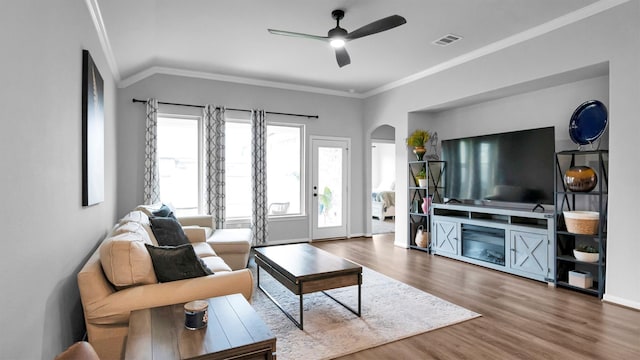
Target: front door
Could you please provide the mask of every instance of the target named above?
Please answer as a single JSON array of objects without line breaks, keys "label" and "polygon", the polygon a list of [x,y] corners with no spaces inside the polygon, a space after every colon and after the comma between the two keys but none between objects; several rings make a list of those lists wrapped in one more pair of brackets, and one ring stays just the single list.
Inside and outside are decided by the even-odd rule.
[{"label": "front door", "polygon": [[347,238],[347,218],[348,201],[347,186],[349,178],[348,167],[349,158],[348,153],[350,139],[336,138],[311,138],[312,154],[311,210],[312,222],[311,239]]}]

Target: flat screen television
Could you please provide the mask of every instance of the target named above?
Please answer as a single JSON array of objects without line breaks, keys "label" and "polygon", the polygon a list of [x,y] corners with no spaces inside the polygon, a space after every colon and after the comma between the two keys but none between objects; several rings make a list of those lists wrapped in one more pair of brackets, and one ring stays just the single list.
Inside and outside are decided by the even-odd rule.
[{"label": "flat screen television", "polygon": [[445,185],[444,195],[446,199],[464,202],[484,202],[489,201],[528,204],[553,204],[554,180],[554,165],[555,143],[554,127],[540,128],[442,141],[442,159],[446,162]]}]

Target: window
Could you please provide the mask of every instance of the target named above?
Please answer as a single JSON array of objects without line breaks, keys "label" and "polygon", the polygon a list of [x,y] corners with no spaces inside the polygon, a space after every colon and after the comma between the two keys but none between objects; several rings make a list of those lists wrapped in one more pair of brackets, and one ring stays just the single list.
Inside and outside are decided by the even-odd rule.
[{"label": "window", "polygon": [[302,167],[302,126],[280,125],[267,125],[267,184],[268,200],[270,207],[270,215],[285,215],[302,214],[302,183],[301,179]]},{"label": "window", "polygon": [[200,190],[201,167],[200,144],[200,117],[168,116],[158,116],[157,137],[157,151],[159,168],[160,196],[163,203],[171,204],[179,215],[200,214],[199,208]]},{"label": "window", "polygon": [[[298,215],[302,214],[302,153],[303,125],[268,124],[267,129],[267,185],[269,209],[269,216]],[[251,214],[252,195],[251,190],[251,128],[249,122],[227,118],[225,133],[226,192],[225,196],[226,204],[226,219],[249,218]]]},{"label": "window", "polygon": [[[157,134],[161,201],[172,205],[179,215],[190,215],[204,212],[204,186],[203,175],[204,163],[201,118],[193,116],[159,115]],[[302,183],[304,127],[301,125],[267,124],[267,187],[270,216],[302,215],[304,209]],[[227,119],[225,129],[225,206],[226,218],[230,220],[250,218],[252,207],[251,172],[251,127],[248,120]]]}]

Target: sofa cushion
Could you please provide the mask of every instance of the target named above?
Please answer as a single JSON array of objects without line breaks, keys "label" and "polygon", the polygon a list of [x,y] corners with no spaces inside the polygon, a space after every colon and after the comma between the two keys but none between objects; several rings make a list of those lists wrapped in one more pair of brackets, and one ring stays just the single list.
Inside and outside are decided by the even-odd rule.
[{"label": "sofa cushion", "polygon": [[205,257],[201,259],[206,265],[212,271],[216,273],[223,272],[228,272],[232,271],[232,270],[222,258],[217,256],[211,256],[209,257]]},{"label": "sofa cushion", "polygon": [[215,252],[208,243],[204,242],[199,242],[195,243],[190,243],[193,248],[197,256],[201,258],[213,256],[217,256]]},{"label": "sofa cushion", "polygon": [[217,254],[226,253],[248,253],[251,248],[251,230],[240,228],[238,229],[217,229],[207,241]]},{"label": "sofa cushion", "polygon": [[135,210],[144,212],[147,216],[153,216],[152,212],[158,210],[162,205],[162,203],[157,203],[153,204],[148,204],[138,205],[135,209]]},{"label": "sofa cushion", "polygon": [[119,223],[122,224],[128,222],[137,222],[143,224],[149,224],[149,219],[147,214],[143,212],[138,210],[135,210],[128,213],[122,218],[121,219]]},{"label": "sofa cushion", "polygon": [[147,231],[141,223],[137,222],[130,221],[130,222],[121,223],[117,225],[114,229],[112,233],[113,236],[118,235],[129,232],[138,233],[144,238],[144,243],[151,243],[150,239],[148,235]]},{"label": "sofa cushion", "polygon": [[204,238],[207,239],[212,236],[214,232],[213,228],[195,225],[183,225],[183,230],[192,229],[198,229],[198,231],[202,231],[204,234]]},{"label": "sofa cushion", "polygon": [[106,277],[116,288],[122,288],[134,285],[149,284],[153,284],[158,282],[156,277],[151,259],[145,245],[150,243],[148,236],[140,232],[125,232],[114,236],[105,240],[100,247],[100,261]]},{"label": "sofa cushion", "polygon": [[153,266],[157,279],[161,282],[167,282],[204,276],[212,274],[212,272],[202,260],[198,258],[192,246],[187,244],[173,247],[169,246],[156,246],[145,244],[152,260]]},{"label": "sofa cushion", "polygon": [[169,217],[150,217],[151,224],[151,228],[157,242],[161,246],[176,246],[188,244],[190,243],[180,224],[176,219]]}]

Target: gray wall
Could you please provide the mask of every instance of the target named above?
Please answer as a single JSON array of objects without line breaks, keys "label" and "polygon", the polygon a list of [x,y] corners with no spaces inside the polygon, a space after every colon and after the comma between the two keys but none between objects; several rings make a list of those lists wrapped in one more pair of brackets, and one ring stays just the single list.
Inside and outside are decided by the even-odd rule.
[{"label": "gray wall", "polygon": [[[261,107],[267,110],[319,114],[320,120],[304,120],[308,135],[344,136],[352,138],[352,189],[365,188],[351,192],[351,234],[367,232],[370,216],[369,186],[362,176],[371,170],[370,133],[384,123],[395,127],[397,195],[399,204],[406,200],[406,162],[411,155],[403,143],[410,129],[420,126],[441,126],[441,137],[509,130],[514,125],[482,116],[487,125],[466,128],[466,112],[476,105],[443,113],[431,110],[477,96],[516,88],[520,85],[561,78],[560,74],[606,62],[609,74],[572,85],[600,96],[605,96],[604,83],[608,81],[610,120],[609,137],[611,158],[608,266],[606,300],[640,308],[640,264],[636,260],[640,247],[636,234],[635,204],[640,202],[635,181],[640,175],[633,149],[640,126],[637,120],[637,101],[640,97],[640,5],[635,0],[572,25],[362,101],[322,95],[169,76],[154,76],[117,92],[84,1],[59,0],[33,2],[10,0],[0,15],[0,40],[3,56],[0,93],[3,126],[0,135],[0,154],[4,168],[0,175],[3,204],[1,212],[4,246],[0,260],[1,316],[6,329],[0,341],[1,357],[9,359],[50,359],[84,334],[76,277],[79,269],[118,217],[141,201],[144,107],[130,102],[132,98],[156,97],[163,100],[201,104],[208,102],[235,107]],[[89,49],[105,81],[105,202],[91,207],[81,207],[81,49]],[[309,218],[271,224],[271,236],[278,239],[307,239]],[[563,114],[554,120],[529,121],[521,127],[564,123]],[[401,225],[396,229],[400,245],[406,245],[406,226]],[[582,98],[566,97],[567,106],[571,111]],[[397,209],[398,224],[405,224],[407,214]],[[523,99],[516,97],[504,100],[503,108]],[[276,120],[300,122],[284,116]]]},{"label": "gray wall", "polygon": [[[609,76],[603,76],[597,77],[498,99],[436,112],[432,114],[428,128],[437,131],[440,140],[526,129],[550,126],[555,126],[556,146],[556,151],[577,149],[577,145],[571,141],[568,133],[569,121],[575,108],[587,100],[596,99],[602,101],[608,108],[609,104]],[[608,149],[608,131],[601,138],[601,148]]]},{"label": "gray wall", "polygon": [[[374,190],[378,186],[390,184],[389,185],[395,184],[395,144],[392,142],[376,142],[374,141],[371,148],[372,158],[371,186]],[[390,188],[386,187],[379,190],[390,190]]]},{"label": "gray wall", "polygon": [[[640,174],[633,146],[640,131],[640,124],[637,120],[637,102],[640,97],[640,43],[639,1],[633,0],[614,8],[538,37],[476,59],[366,99],[364,116],[365,132],[369,133],[381,124],[390,124],[396,127],[396,147],[398,161],[396,171],[398,185],[407,184],[407,172],[404,163],[410,155],[402,141],[416,122],[428,126],[436,123],[431,114],[415,114],[411,112],[429,109],[504,90],[517,89],[524,84],[541,84],[563,78],[567,72],[592,67],[597,64],[608,63],[610,179],[606,300],[640,309],[640,281],[636,278],[640,271],[640,263],[635,259],[640,250],[635,223],[635,208],[640,199],[636,181]],[[475,131],[484,133],[512,128],[511,120],[504,119],[501,126],[499,121],[490,122],[488,129],[472,121],[459,126],[470,126],[469,130],[457,130],[460,134]],[[397,245],[406,247],[406,226],[396,226]],[[396,212],[397,224],[406,224],[407,216],[406,212]],[[397,191],[397,203],[407,202],[406,191]],[[567,100],[567,108],[572,111],[577,105],[575,99]],[[540,118],[540,124],[547,124],[548,120]]]},{"label": "gray wall", "polygon": [[[84,326],[76,279],[77,272],[115,221],[116,168],[115,163],[115,88],[113,79],[102,52],[85,1],[15,1],[3,2],[3,9],[0,13],[0,43],[2,47],[2,68],[0,72],[0,102],[2,125],[0,133],[0,162],[3,167],[0,177],[2,233],[2,250],[0,254],[0,316],[4,328],[0,340],[0,359],[50,359],[84,334]],[[105,201],[95,206],[82,207],[81,178],[81,87],[82,49],[88,49],[102,74],[105,86]]]},{"label": "gray wall", "polygon": [[[143,176],[145,105],[131,102],[132,98],[144,99],[154,97],[161,101],[191,104],[204,104],[208,103],[235,108],[262,108],[268,111],[319,115],[319,119],[312,119],[284,116],[267,115],[270,121],[306,124],[306,143],[307,153],[306,164],[310,164],[309,144],[308,140],[310,136],[337,136],[350,138],[352,146],[350,150],[352,168],[350,189],[361,189],[363,181],[363,167],[364,149],[362,131],[362,100],[294,91],[167,75],[154,75],[119,91],[118,95],[117,154],[119,171],[118,176],[118,214],[122,215],[142,201]],[[280,219],[269,222],[269,237],[271,241],[300,240],[309,240],[310,219],[307,215],[291,219]],[[358,235],[364,233],[363,195],[362,191],[350,191],[351,211],[349,221],[351,235]],[[199,115],[202,110],[171,106],[161,106],[159,112],[191,114]],[[306,166],[307,190],[309,187],[310,172]]]},{"label": "gray wall", "polygon": [[395,129],[392,127],[388,125],[382,125],[374,130],[371,135],[371,138],[375,140],[384,140],[392,142],[396,141],[395,140]]}]

